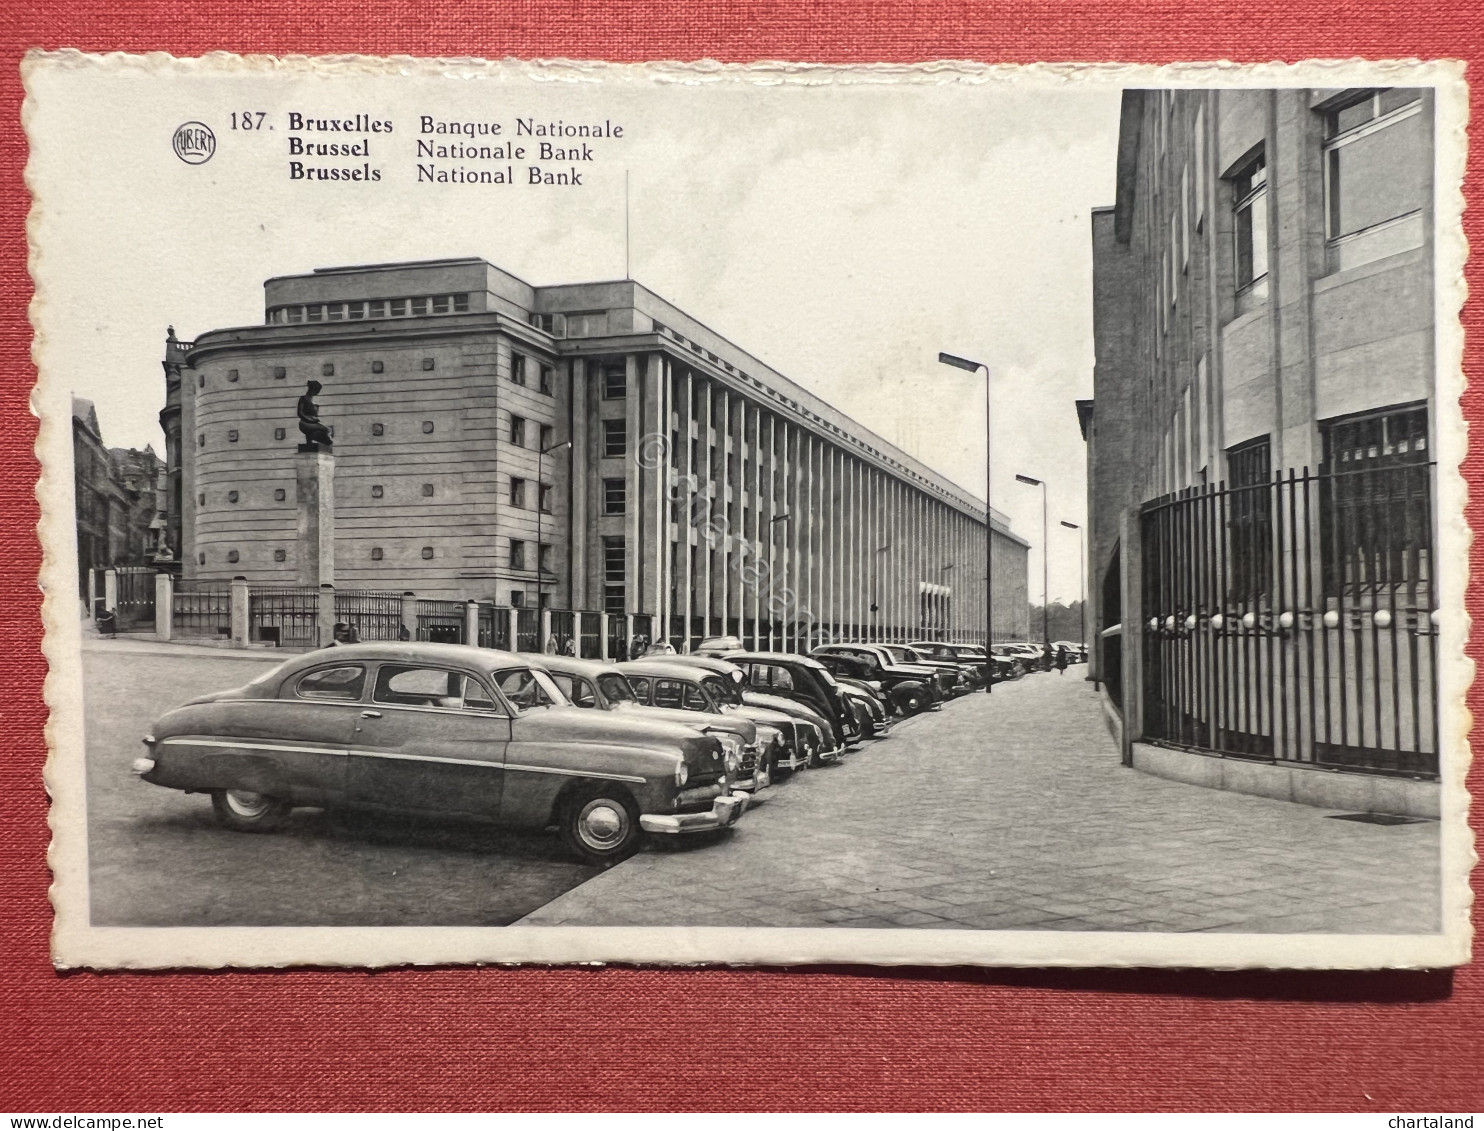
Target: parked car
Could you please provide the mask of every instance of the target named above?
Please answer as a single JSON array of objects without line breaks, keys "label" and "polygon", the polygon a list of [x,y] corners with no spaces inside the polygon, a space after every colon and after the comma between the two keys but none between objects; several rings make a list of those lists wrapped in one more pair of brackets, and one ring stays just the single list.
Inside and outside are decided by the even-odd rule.
[{"label": "parked car", "polygon": [[971,684],[962,669],[956,662],[933,659],[923,655],[908,645],[877,642],[878,646],[889,654],[897,663],[927,667],[940,674],[940,686],[946,697],[958,696],[972,690]]},{"label": "parked car", "polygon": [[893,704],[904,717],[927,710],[938,709],[945,698],[949,677],[926,665],[900,663],[884,646],[868,643],[822,644],[813,654],[819,659],[832,654],[861,661],[871,673],[883,683]]},{"label": "parked car", "polygon": [[957,666],[967,679],[971,690],[981,690],[989,677],[988,662],[982,649],[965,645],[939,641],[910,642],[908,647],[929,661],[952,663]]},{"label": "parked car", "polygon": [[644,714],[603,714],[573,707],[534,657],[453,644],[390,642],[339,646],[294,657],[238,688],[198,698],[163,715],[144,739],[148,754],[134,762],[134,771],[150,784],[210,795],[217,820],[232,830],[259,832],[277,828],[297,805],[478,819],[535,831],[555,825],[571,853],[590,864],[610,865],[635,851],[643,834],[666,836],[718,829],[735,823],[747,809],[748,796],[733,789],[739,767],[718,736]]},{"label": "parked car", "polygon": [[1058,649],[1066,649],[1070,663],[1087,662],[1087,650],[1080,642],[1065,640],[1053,642],[1051,646],[1053,657]]},{"label": "parked car", "polygon": [[814,658],[788,653],[757,653],[744,652],[730,654],[724,658],[744,670],[749,688],[801,702],[825,719],[831,729],[832,745],[837,753],[860,739],[853,713],[848,709],[832,674]]},{"label": "parked car", "polygon": [[716,636],[705,638],[692,650],[690,654],[717,657],[729,652],[745,651],[745,643],[738,636]]},{"label": "parked car", "polygon": [[825,666],[834,676],[841,693],[855,717],[862,737],[872,738],[884,737],[889,729],[893,710],[888,693],[883,682],[874,678],[865,663],[855,658],[816,652],[810,655]]},{"label": "parked car", "polygon": [[1021,678],[1028,671],[1026,655],[1016,646],[1009,644],[997,644],[992,646],[991,651],[996,660],[998,673],[1001,680]]},{"label": "parked car", "polygon": [[673,662],[689,664],[706,670],[715,681],[708,684],[716,695],[728,702],[769,711],[792,720],[794,741],[790,744],[792,758],[780,759],[775,769],[792,772],[830,759],[839,749],[833,738],[833,728],[827,719],[801,701],[758,691],[749,686],[743,668],[722,659],[692,653],[669,658]]},{"label": "parked car", "polygon": [[[663,701],[668,693],[660,689],[661,702],[656,704],[639,695],[624,671],[610,663],[567,657],[542,656],[538,662],[574,706],[613,711],[623,710],[653,714],[658,718],[684,722],[702,732],[720,735],[723,746],[740,758],[739,770],[732,787],[752,793],[771,785],[774,761],[782,754],[784,736],[782,728],[746,713],[722,706],[703,690],[685,689],[683,707],[673,709]],[[635,664],[656,664],[664,661],[645,660],[629,662]]]},{"label": "parked car", "polygon": [[1012,642],[1009,646],[1014,649],[1017,654],[1021,659],[1026,672],[1044,670],[1046,653],[1043,645],[1027,642]]}]

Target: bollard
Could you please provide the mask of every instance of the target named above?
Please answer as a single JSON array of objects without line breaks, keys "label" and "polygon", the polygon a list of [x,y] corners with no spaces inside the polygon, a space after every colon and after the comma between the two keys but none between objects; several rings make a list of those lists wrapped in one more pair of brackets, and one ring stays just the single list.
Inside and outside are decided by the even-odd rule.
[{"label": "bollard", "polygon": [[237,575],[230,582],[230,640],[233,647],[246,647],[249,640],[249,605],[250,595],[246,576]]},{"label": "bollard", "polygon": [[156,572],[155,577],[155,630],[157,639],[161,641],[171,641],[173,633],[173,578],[168,572]]},{"label": "bollard", "polygon": [[466,601],[464,625],[464,635],[463,642],[470,645],[477,645],[478,641],[479,619],[479,606],[477,600],[471,598]]}]

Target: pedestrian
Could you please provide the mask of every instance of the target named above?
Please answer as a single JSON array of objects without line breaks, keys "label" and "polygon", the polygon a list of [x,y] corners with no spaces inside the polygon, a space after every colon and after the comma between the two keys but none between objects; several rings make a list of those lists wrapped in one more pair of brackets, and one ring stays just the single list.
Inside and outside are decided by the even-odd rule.
[{"label": "pedestrian", "polygon": [[575,657],[576,651],[574,638],[570,635],[563,634],[559,650],[561,655]]},{"label": "pedestrian", "polygon": [[1063,674],[1069,664],[1070,660],[1069,652],[1063,644],[1057,647],[1055,658],[1055,665],[1059,674]]}]

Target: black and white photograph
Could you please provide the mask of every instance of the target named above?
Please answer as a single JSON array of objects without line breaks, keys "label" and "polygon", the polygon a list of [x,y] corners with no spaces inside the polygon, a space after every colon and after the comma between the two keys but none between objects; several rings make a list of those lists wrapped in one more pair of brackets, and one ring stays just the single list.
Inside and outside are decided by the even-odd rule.
[{"label": "black and white photograph", "polygon": [[1371,968],[1455,965],[1469,958],[1468,744],[1461,336],[1465,84],[1451,64],[818,67],[36,54],[26,64],[47,654],[57,966],[142,967],[609,961]]}]

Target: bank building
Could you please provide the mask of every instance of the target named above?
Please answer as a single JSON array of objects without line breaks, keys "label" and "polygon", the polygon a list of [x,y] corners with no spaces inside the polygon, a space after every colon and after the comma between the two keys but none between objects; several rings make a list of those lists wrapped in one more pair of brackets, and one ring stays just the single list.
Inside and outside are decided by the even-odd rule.
[{"label": "bank building", "polygon": [[[986,510],[981,501],[632,280],[536,287],[477,257],[320,269],[266,281],[264,323],[167,339],[164,359],[170,543],[180,548],[178,588],[186,595],[244,582],[292,609],[292,591],[336,587],[341,619],[361,617],[362,638],[387,635],[370,610],[408,597],[430,608],[477,605],[491,642],[512,644],[504,625],[556,623],[596,655],[599,616],[609,638],[633,631],[685,648],[706,635],[736,634],[750,645],[801,648],[824,632],[856,638],[983,640]],[[995,638],[1024,640],[1027,630],[1026,543],[993,514]],[[306,452],[294,406],[312,380],[323,387],[312,400],[333,441]],[[177,632],[203,613],[188,602],[176,606]],[[278,639],[266,613],[251,630]]]}]

